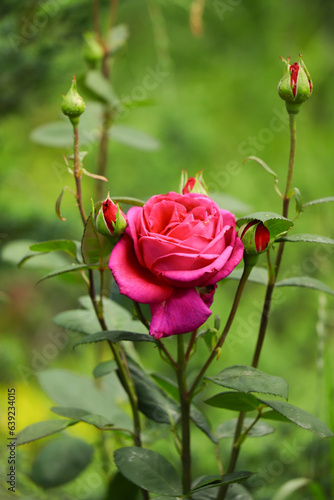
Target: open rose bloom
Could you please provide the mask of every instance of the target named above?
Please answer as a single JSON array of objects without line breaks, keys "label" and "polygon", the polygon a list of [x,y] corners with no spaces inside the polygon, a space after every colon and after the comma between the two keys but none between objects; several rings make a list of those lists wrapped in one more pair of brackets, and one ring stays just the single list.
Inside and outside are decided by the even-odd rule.
[{"label": "open rose bloom", "polygon": [[236,232],[234,215],[227,211],[220,209],[216,203],[206,195],[194,193],[181,195],[173,192],[163,195],[155,195],[142,207],[132,207],[127,214],[128,226],[112,252],[109,265],[121,292],[136,302],[150,304],[152,316],[150,327],[150,334],[157,338],[193,331],[203,324],[211,314],[210,308],[217,283],[231,273],[243,257],[243,245]]}]

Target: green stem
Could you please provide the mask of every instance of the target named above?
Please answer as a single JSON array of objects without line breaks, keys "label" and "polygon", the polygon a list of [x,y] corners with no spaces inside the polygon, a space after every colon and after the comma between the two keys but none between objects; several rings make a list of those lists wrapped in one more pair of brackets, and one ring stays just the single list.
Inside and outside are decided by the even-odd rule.
[{"label": "green stem", "polygon": [[82,199],[81,180],[81,173],[79,153],[79,132],[78,125],[73,125],[74,143],[74,175],[76,187],[76,197],[81,218],[84,225],[85,225],[87,219],[83,205]]},{"label": "green stem", "polygon": [[186,362],[184,350],[183,335],[177,335],[178,357],[177,376],[179,389],[181,408],[181,421],[182,443],[182,450],[181,454],[182,466],[182,477],[183,493],[185,494],[189,492],[191,488],[191,464],[190,441],[190,401],[187,397],[186,376]]},{"label": "green stem", "polygon": [[252,267],[245,265],[242,276],[239,282],[238,286],[234,300],[230,313],[225,326],[219,339],[207,360],[197,376],[190,389],[188,395],[189,399],[191,400],[198,385],[201,381],[204,375],[217,353],[217,349],[221,348],[226,338],[232,324],[239,305],[242,294],[246,283],[252,269]]},{"label": "green stem", "polygon": [[[281,263],[284,250],[285,243],[281,242],[278,247],[277,254],[274,266],[269,268],[269,277],[261,318],[257,342],[252,361],[252,367],[257,368],[262,350],[267,329],[272,301],[272,297]],[[296,115],[289,113],[290,137],[290,147],[288,169],[285,192],[283,199],[282,215],[287,218],[289,210],[289,206],[292,194],[292,183],[296,149]],[[240,440],[243,422],[245,417],[245,412],[240,412],[238,418],[236,430],[233,442],[229,465],[227,471],[229,473],[233,472],[235,468],[242,443]],[[221,486],[216,500],[224,500],[228,487]]]}]

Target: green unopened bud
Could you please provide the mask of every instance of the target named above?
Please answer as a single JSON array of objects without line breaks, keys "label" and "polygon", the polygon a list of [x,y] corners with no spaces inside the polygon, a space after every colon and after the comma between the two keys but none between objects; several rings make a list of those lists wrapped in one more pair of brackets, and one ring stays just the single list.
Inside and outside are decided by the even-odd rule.
[{"label": "green unopened bud", "polygon": [[104,50],[102,46],[96,38],[93,33],[86,33],[84,36],[86,44],[85,43],[83,54],[86,61],[90,66],[95,67],[97,63],[101,61],[104,55]]},{"label": "green unopened bud", "polygon": [[102,202],[95,219],[95,226],[98,232],[99,232],[105,236],[117,238],[121,236],[126,229],[127,223],[126,216],[120,208],[118,204],[116,204],[112,201],[108,195],[106,199]]},{"label": "green unopened bud", "polygon": [[208,195],[208,189],[205,183],[202,175],[202,171],[196,173],[195,177],[188,178],[187,172],[184,169],[181,174],[180,191],[182,194],[193,193],[197,193],[201,194]]},{"label": "green unopened bud", "polygon": [[86,106],[84,101],[77,91],[76,80],[75,75],[73,78],[71,87],[67,94],[64,97],[61,108],[62,112],[69,118],[73,126],[77,126],[79,122],[80,116],[85,110]]},{"label": "green unopened bud", "polygon": [[281,58],[286,65],[286,67],[283,76],[278,85],[278,91],[279,95],[286,103],[287,111],[292,114],[297,114],[299,111],[300,104],[307,100],[311,96],[313,88],[311,77],[300,55],[300,63],[294,63],[290,66],[290,57],[286,60]]}]

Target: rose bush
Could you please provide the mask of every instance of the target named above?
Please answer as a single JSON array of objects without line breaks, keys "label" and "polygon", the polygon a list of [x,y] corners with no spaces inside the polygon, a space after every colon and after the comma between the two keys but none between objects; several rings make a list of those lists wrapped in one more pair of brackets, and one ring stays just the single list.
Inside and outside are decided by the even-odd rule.
[{"label": "rose bush", "polygon": [[234,215],[227,211],[220,209],[212,199],[203,194],[191,193],[183,195],[171,192],[165,195],[155,195],[142,207],[132,207],[127,214],[128,226],[123,235],[116,245],[111,254],[109,266],[121,292],[136,302],[150,304],[152,315],[150,334],[157,338],[190,332],[202,325],[211,314],[209,307],[212,302],[216,284],[230,273],[243,257],[243,245],[236,232]]}]

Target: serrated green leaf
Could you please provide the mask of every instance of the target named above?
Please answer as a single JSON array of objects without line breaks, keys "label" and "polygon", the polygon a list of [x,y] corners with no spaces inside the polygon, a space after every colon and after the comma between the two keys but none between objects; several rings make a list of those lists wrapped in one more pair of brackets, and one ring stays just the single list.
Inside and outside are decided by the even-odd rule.
[{"label": "serrated green leaf", "polygon": [[136,149],[148,151],[155,151],[160,149],[160,144],[157,139],[150,136],[143,132],[124,125],[114,125],[110,130],[110,137],[115,141]]},{"label": "serrated green leaf", "polygon": [[64,251],[74,258],[78,260],[80,256],[80,242],[69,240],[51,240],[49,241],[41,242],[30,245],[30,250],[36,252],[42,252],[46,253],[54,251]]},{"label": "serrated green leaf", "polygon": [[293,222],[290,220],[285,218],[278,214],[270,212],[256,212],[238,219],[237,222],[238,227],[240,227],[244,224],[253,220],[258,220],[262,221],[269,231],[270,235],[270,243],[272,243],[279,237],[287,233],[292,226],[293,226]]},{"label": "serrated green leaf", "polygon": [[98,267],[90,265],[84,264],[73,264],[70,266],[66,266],[57,270],[54,271],[44,276],[37,281],[37,283],[39,283],[47,279],[64,274],[82,270],[94,269]]},{"label": "serrated green leaf", "polygon": [[303,287],[320,291],[334,296],[334,291],[328,286],[322,282],[314,278],[308,277],[306,276],[302,277],[294,277],[281,280],[276,283],[276,287],[292,286],[299,287]]},{"label": "serrated green leaf", "polygon": [[289,235],[281,238],[280,237],[278,241],[291,242],[295,243],[296,242],[321,243],[319,244],[330,244],[334,245],[334,240],[330,238],[324,236],[309,234],[292,234],[294,235]]},{"label": "serrated green leaf", "polygon": [[261,404],[257,398],[251,394],[247,393],[235,392],[224,392],[216,395],[212,397],[205,401],[206,404],[219,408],[223,408],[235,411],[250,411],[260,408]]},{"label": "serrated green leaf", "polygon": [[180,479],[173,466],[160,454],[151,450],[137,447],[124,447],[115,451],[114,457],[115,463],[120,472],[128,479],[142,488],[153,493],[163,495],[182,496],[182,487]]},{"label": "serrated green leaf", "polygon": [[263,411],[261,415],[261,420],[270,420],[288,423],[292,423],[288,419],[279,413],[273,410],[268,410],[270,411]]},{"label": "serrated green leaf", "polygon": [[40,422],[35,423],[28,426],[21,431],[16,435],[16,445],[20,445],[34,441],[56,433],[61,431],[70,426],[76,423],[71,420],[62,420],[59,419],[55,420],[51,420]]},{"label": "serrated green leaf", "polygon": [[55,413],[66,418],[70,418],[71,419],[76,420],[90,424],[100,429],[109,426],[113,425],[110,420],[100,415],[91,414],[85,410],[79,408],[67,407],[52,407],[51,410]]},{"label": "serrated green leaf", "polygon": [[115,361],[114,360],[110,360],[98,364],[94,369],[93,372],[94,377],[97,378],[101,377],[108,374],[117,369],[117,366]]},{"label": "serrated green leaf", "polygon": [[154,338],[148,334],[137,333],[125,331],[102,331],[90,335],[87,337],[75,343],[73,347],[75,348],[80,345],[99,342],[106,340],[113,342],[126,341],[130,341],[134,342],[138,341],[153,342],[157,342]]},{"label": "serrated green leaf", "polygon": [[205,378],[218,385],[244,393],[255,392],[270,394],[288,399],[288,383],[282,378],[267,374],[255,368],[244,365],[235,365],[222,370],[217,376]]},{"label": "serrated green leaf", "polygon": [[255,156],[249,156],[242,162],[244,163],[249,160],[252,160],[259,164],[265,171],[274,177],[276,182],[278,181],[278,177],[276,173],[261,159]]},{"label": "serrated green leaf", "polygon": [[132,361],[128,361],[128,365],[130,370],[131,376],[135,386],[138,399],[138,405],[141,412],[147,417],[158,423],[174,424],[179,420],[180,414],[179,404],[171,398],[155,383],[153,379],[142,370],[137,364]]},{"label": "serrated green leaf", "polygon": [[44,488],[49,488],[59,486],[72,480],[80,474],[88,465],[91,461],[94,451],[94,447],[80,439],[67,437],[53,441],[44,448],[38,456],[33,465],[30,476],[33,481]]},{"label": "serrated green leaf", "polygon": [[218,443],[218,439],[217,438],[213,433],[209,422],[205,414],[200,411],[196,406],[192,404],[190,408],[190,418],[197,427],[207,436],[208,436],[211,441],[216,444]]},{"label": "serrated green leaf", "polygon": [[285,402],[279,401],[271,401],[258,399],[260,401],[279,413],[285,417],[293,423],[322,437],[333,437],[334,435],[332,431],[322,422],[318,418],[302,409],[294,406]]},{"label": "serrated green leaf", "polygon": [[81,248],[81,244],[79,241],[71,240],[50,240],[52,241],[41,242],[31,245],[30,250],[36,252],[40,252],[47,253],[57,251],[63,251],[67,253],[75,259],[78,263],[82,263]]},{"label": "serrated green leaf", "polygon": [[331,197],[327,197],[314,200],[307,202],[302,206],[305,207],[318,204],[326,203],[330,202],[334,202],[334,196],[329,196]]},{"label": "serrated green leaf", "polygon": [[[226,421],[219,425],[216,431],[217,439],[228,438],[233,438],[235,434],[235,431],[238,419],[234,418]],[[274,432],[276,430],[271,426],[265,422],[258,421],[251,429],[247,434],[248,437],[261,437]],[[249,428],[254,421],[254,418],[245,418],[243,424],[242,432]]]},{"label": "serrated green leaf", "polygon": [[202,478],[198,486],[194,489],[189,492],[189,495],[195,493],[201,492],[211,488],[219,487],[223,485],[236,483],[244,481],[253,475],[253,473],[248,471],[238,471],[220,476],[214,475],[216,476],[206,476]]},{"label": "serrated green leaf", "polygon": [[[267,285],[268,281],[268,272],[266,269],[254,266],[249,277],[248,278],[248,282],[250,282],[258,284]],[[243,269],[235,269],[224,279],[230,279],[240,281],[241,277],[243,273]]]}]

